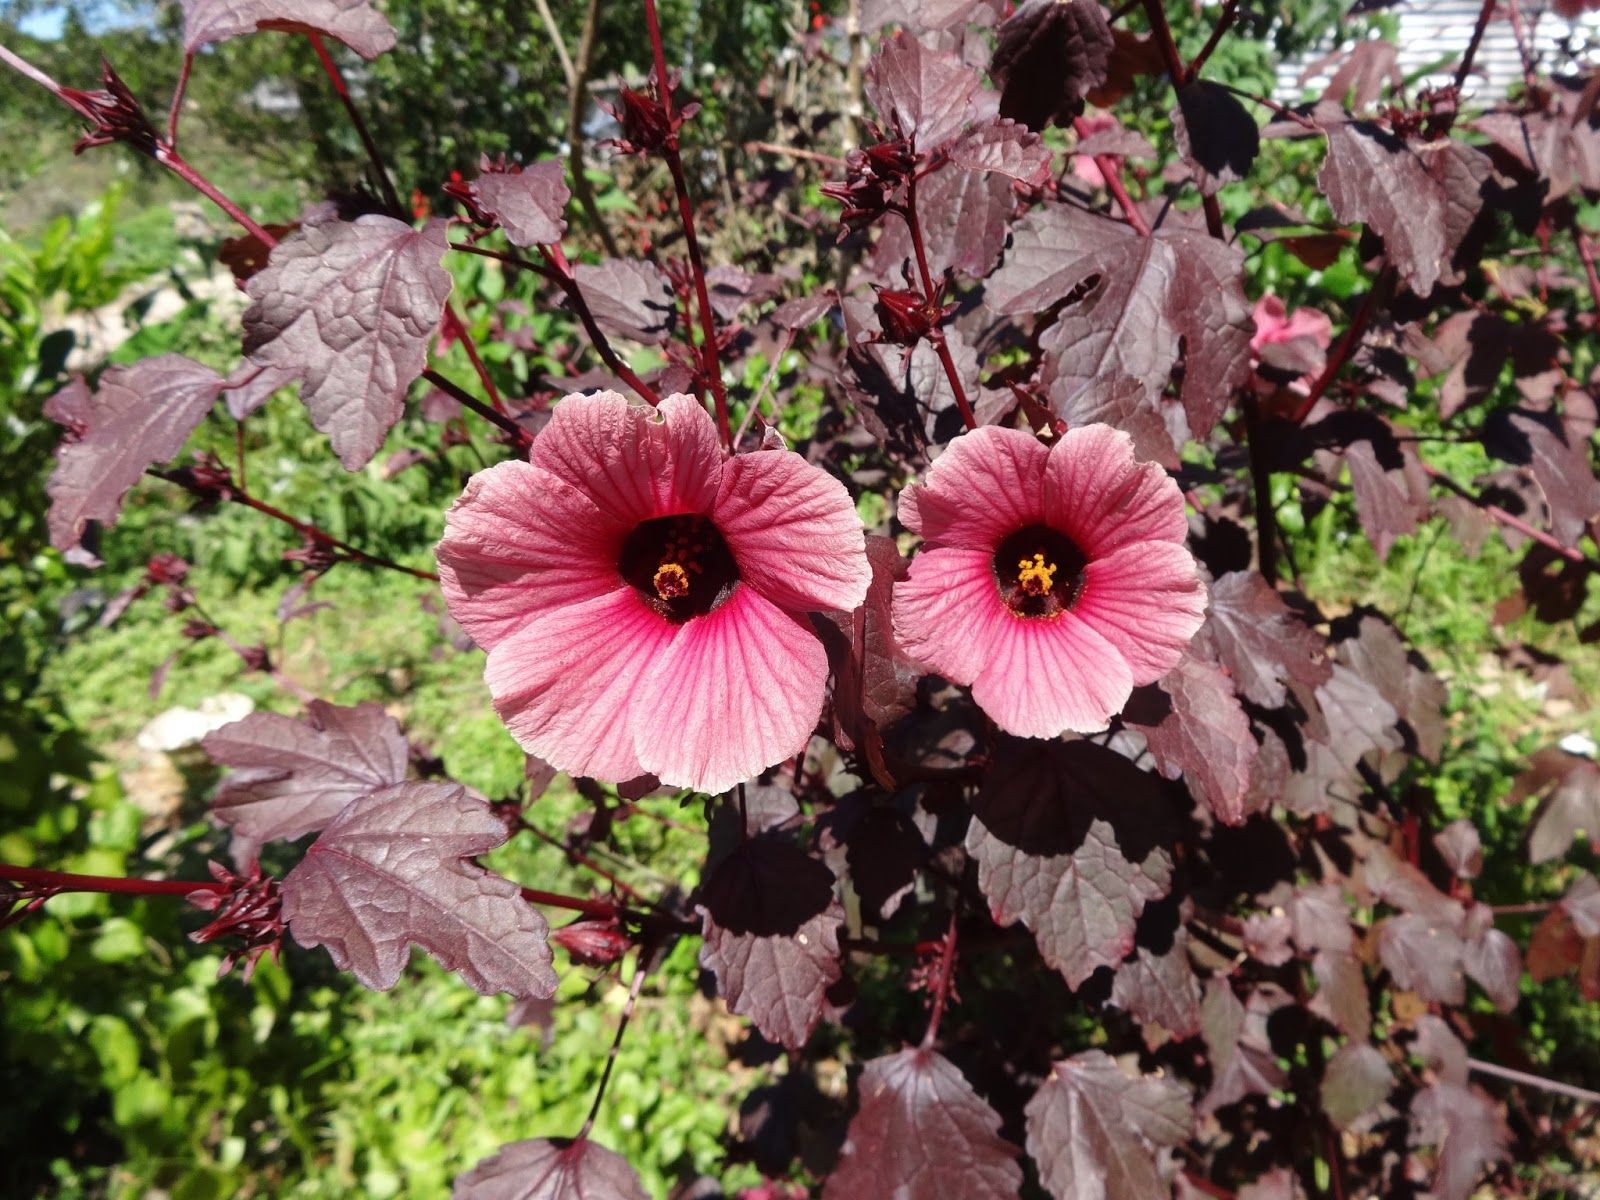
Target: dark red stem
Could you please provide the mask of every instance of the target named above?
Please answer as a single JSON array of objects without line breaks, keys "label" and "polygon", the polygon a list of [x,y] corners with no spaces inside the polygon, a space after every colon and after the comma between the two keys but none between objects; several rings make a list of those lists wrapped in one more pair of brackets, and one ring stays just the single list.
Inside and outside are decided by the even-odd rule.
[{"label": "dark red stem", "polygon": [[1197,78],[1201,70],[1235,20],[1238,6],[1237,0],[1225,0],[1223,10],[1206,43],[1185,70],[1185,82],[1191,82]]},{"label": "dark red stem", "polygon": [[1393,266],[1386,264],[1372,287],[1367,293],[1345,332],[1328,357],[1324,369],[1289,419],[1294,424],[1303,423],[1356,349],[1380,302],[1386,303],[1397,281],[1397,274]]},{"label": "dark red stem", "polygon": [[[908,181],[905,207],[897,209],[907,224],[922,285],[925,304],[934,308],[940,304],[940,292],[934,285],[925,246],[917,205],[916,176],[912,175]],[[935,328],[928,335],[944,370],[958,409],[967,430],[974,430],[979,426],[941,328]]]},{"label": "dark red stem", "polygon": [[536,271],[560,287],[589,337],[593,347],[606,366],[652,406],[658,406],[661,400],[659,393],[638,376],[617,354],[604,333],[599,327],[576,280],[575,274],[559,246],[543,246],[539,248],[547,263],[547,269],[540,269],[536,264],[528,263],[527,267]]},{"label": "dark red stem", "polygon": [[1454,85],[1458,93],[1464,85],[1470,73],[1481,42],[1494,11],[1496,0],[1483,0],[1468,44],[1454,78]]},{"label": "dark red stem", "polygon": [[185,52],[169,110],[167,129],[167,144],[175,151],[177,144],[178,123],[192,68],[194,56],[192,52]]},{"label": "dark red stem", "polygon": [[484,403],[436,370],[430,368],[423,371],[422,376],[448,394],[463,406],[496,426],[509,435],[514,445],[525,451],[531,444],[531,438],[524,429],[509,417]]},{"label": "dark red stem", "polygon": [[77,874],[0,863],[0,880],[61,892],[89,892],[109,894],[148,895],[185,895],[198,891],[225,892],[228,886],[214,880],[161,880]]},{"label": "dark red stem", "polygon": [[353,101],[341,71],[330,55],[320,34],[308,31],[307,35],[324,71],[338,96],[359,137],[376,174],[387,205],[396,219],[403,219],[406,214],[392,181],[385,161]]},{"label": "dark red stem", "polygon": [[646,972],[646,962],[649,956],[650,947],[646,945],[640,947],[635,957],[634,973],[630,985],[629,994],[622,1013],[591,1108],[576,1140],[581,1140],[587,1137],[596,1119],[608,1085],[621,1043],[635,1008]]},{"label": "dark red stem", "polygon": [[720,437],[731,451],[732,439],[726,392],[721,376],[721,368],[703,258],[696,232],[692,206],[679,150],[664,50],[655,0],[644,0],[655,70],[658,94],[669,130],[662,150],[673,180],[681,223],[683,227],[699,312],[702,340],[699,350],[702,366],[712,393]]},{"label": "dark red stem", "polygon": [[498,412],[505,413],[505,407],[499,392],[480,356],[474,341],[464,322],[452,305],[447,302],[444,311],[445,328],[459,339],[468,358],[494,409]]},{"label": "dark red stem", "polygon": [[1542,545],[1558,556],[1574,563],[1587,564],[1592,568],[1600,567],[1598,563],[1578,549],[1564,545],[1549,533],[1539,529],[1497,505],[1488,502],[1440,470],[1424,462],[1423,469],[1429,477],[1473,504],[1497,523],[1505,526]]},{"label": "dark red stem", "polygon": [[921,1045],[924,1049],[931,1048],[935,1043],[950,993],[957,950],[957,913],[953,909],[945,937],[941,945],[941,953],[935,985],[934,1001],[927,1028]]}]

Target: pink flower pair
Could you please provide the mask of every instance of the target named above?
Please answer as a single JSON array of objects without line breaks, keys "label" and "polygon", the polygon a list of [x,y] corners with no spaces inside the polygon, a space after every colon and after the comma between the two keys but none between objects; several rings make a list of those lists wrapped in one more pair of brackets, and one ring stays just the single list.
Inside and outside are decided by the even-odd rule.
[{"label": "pink flower pair", "polygon": [[[829,667],[806,613],[859,607],[871,580],[861,525],[844,486],[789,450],[725,456],[710,417],[690,396],[671,396],[652,413],[611,392],[563,399],[525,462],[506,462],[476,475],[451,510],[437,559],[451,613],[488,653],[486,676],[497,710],[523,748],[565,771],[618,782],[650,773],[671,786],[720,792],[803,750],[822,711]],[[894,627],[911,652],[955,682],[973,685],[975,698],[1003,728],[1028,737],[1103,728],[1134,687],[1170,670],[1200,621],[1204,597],[1186,549],[1182,497],[1158,466],[1135,463],[1127,437],[1101,425],[1070,431],[1052,448],[1019,431],[989,428],[956,438],[927,476],[901,496],[900,517],[927,542],[893,600]]]}]

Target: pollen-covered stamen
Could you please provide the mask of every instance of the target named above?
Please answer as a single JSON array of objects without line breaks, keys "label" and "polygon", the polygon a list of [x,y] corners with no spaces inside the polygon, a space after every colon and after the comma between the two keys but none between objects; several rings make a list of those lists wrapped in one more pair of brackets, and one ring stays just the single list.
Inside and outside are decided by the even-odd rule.
[{"label": "pollen-covered stamen", "polygon": [[1042,552],[1035,552],[1031,558],[1023,558],[1018,561],[1017,582],[1022,591],[1031,596],[1044,596],[1052,589],[1054,577],[1060,568],[1055,562],[1047,562]]},{"label": "pollen-covered stamen", "polygon": [[690,587],[689,571],[678,562],[665,562],[656,570],[653,580],[653,586],[658,596],[664,600],[678,599],[687,595]]},{"label": "pollen-covered stamen", "polygon": [[1029,618],[1054,618],[1072,608],[1081,592],[1086,556],[1066,534],[1042,524],[1035,524],[1016,531],[1004,539],[996,549],[993,561],[994,578],[1003,600],[1016,616]]},{"label": "pollen-covered stamen", "polygon": [[737,565],[722,536],[710,519],[697,514],[684,514],[642,521],[624,541],[617,566],[624,579],[633,586],[653,609],[676,623],[710,611],[727,597],[739,577]]}]

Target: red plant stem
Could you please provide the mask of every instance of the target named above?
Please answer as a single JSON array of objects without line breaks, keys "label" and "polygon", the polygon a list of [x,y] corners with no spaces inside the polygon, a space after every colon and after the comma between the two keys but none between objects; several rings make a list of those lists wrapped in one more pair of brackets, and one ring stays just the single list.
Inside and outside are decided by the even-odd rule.
[{"label": "red plant stem", "polygon": [[1494,12],[1496,0],[1483,0],[1467,47],[1464,53],[1454,78],[1454,86],[1459,93],[1471,72],[1472,66],[1487,27]]},{"label": "red plant stem", "polygon": [[1174,87],[1181,87],[1190,81],[1190,76],[1178,50],[1160,0],[1143,0],[1143,6],[1153,34]]},{"label": "red plant stem", "polygon": [[460,242],[449,242],[450,249],[457,251],[495,260],[518,269],[533,273],[550,282],[560,284],[561,276],[551,268],[514,254]]},{"label": "red plant stem", "polygon": [[680,217],[684,232],[699,311],[702,339],[698,353],[712,393],[720,437],[731,451],[732,441],[726,390],[721,377],[721,368],[703,258],[696,232],[691,201],[679,151],[663,44],[655,0],[643,0],[651,43],[659,99],[665,113],[668,131],[663,150],[673,181]]},{"label": "red plant stem", "polygon": [[214,880],[162,880],[77,874],[0,863],[0,880],[16,883],[35,888],[43,888],[64,892],[89,892],[109,894],[148,895],[187,895],[197,891],[224,892],[228,886]]},{"label": "red plant stem", "polygon": [[630,1022],[640,993],[645,973],[649,947],[641,946],[635,957],[634,972],[630,985],[629,994],[622,1013],[591,1108],[576,1140],[581,1141],[588,1136],[596,1119],[607,1088],[623,1037]]},{"label": "red plant stem", "polygon": [[1508,1082],[1530,1087],[1578,1100],[1588,1104],[1600,1104],[1600,1093],[1580,1087],[1468,1057],[1467,1064],[1469,1071],[1502,1079]]},{"label": "red plant stem", "polygon": [[[1130,226],[1143,236],[1149,236],[1152,231],[1150,225],[1129,194],[1121,178],[1121,161],[1114,155],[1091,155],[1092,159],[1105,181],[1108,190],[1121,208]],[[1089,135],[1086,123],[1082,118],[1075,118],[1074,129],[1080,139]]]},{"label": "red plant stem", "polygon": [[1270,586],[1276,587],[1278,582],[1278,526],[1271,486],[1270,448],[1266,443],[1271,431],[1262,419],[1256,397],[1247,391],[1242,394],[1242,404],[1257,526],[1258,569]]},{"label": "red plant stem", "polygon": [[[918,211],[916,194],[917,176],[912,174],[907,183],[907,195],[904,207],[898,209],[907,226],[912,242],[926,305],[937,308],[939,302],[939,292],[935,289],[928,260]],[[978,424],[942,330],[936,327],[928,335],[947,377],[958,409],[967,430],[976,430]]]},{"label": "red plant stem", "polygon": [[935,1043],[950,993],[956,956],[958,935],[956,910],[952,910],[948,928],[942,943],[933,1005],[928,1024],[921,1046],[925,1049],[931,1048]]},{"label": "red plant stem", "polygon": [[499,392],[480,356],[474,341],[464,322],[451,304],[447,302],[444,311],[446,330],[454,333],[460,342],[494,409],[498,412],[505,413],[505,407]]},{"label": "red plant stem", "polygon": [[659,393],[642,379],[620,358],[597,323],[576,280],[575,275],[559,246],[543,246],[539,248],[550,268],[540,273],[560,287],[588,335],[593,347],[606,366],[652,406],[659,406],[661,399]]},{"label": "red plant stem", "polygon": [[463,406],[496,426],[509,435],[514,445],[525,451],[531,444],[531,438],[525,430],[509,417],[482,402],[435,369],[429,368],[422,371],[422,377],[441,389]]},{"label": "red plant stem", "polygon": [[523,898],[532,903],[583,913],[604,919],[616,919],[626,911],[621,907],[609,901],[585,899],[523,887],[520,892]]},{"label": "red plant stem", "polygon": [[553,835],[546,832],[524,819],[519,819],[519,827],[528,831],[540,840],[561,851],[572,864],[583,867],[611,883],[613,887],[633,900],[648,905],[649,901],[635,888],[613,872],[593,860]]},{"label": "red plant stem", "polygon": [[1241,99],[1250,101],[1266,108],[1276,116],[1289,120],[1310,132],[1320,134],[1320,129],[1311,119],[1270,98],[1256,94],[1230,84],[1211,81],[1214,86],[1230,93]]},{"label": "red plant stem", "polygon": [[762,141],[749,141],[744,143],[744,149],[778,155],[819,162],[832,167],[843,167],[847,165],[845,158],[813,151]]},{"label": "red plant stem", "polygon": [[1556,902],[1526,902],[1516,904],[1491,906],[1491,910],[1496,916],[1505,915],[1537,915],[1547,912],[1556,906]]},{"label": "red plant stem", "polygon": [[1233,23],[1237,14],[1237,0],[1224,0],[1223,10],[1206,43],[1185,70],[1185,82],[1191,82],[1197,78],[1200,71]]},{"label": "red plant stem", "polygon": [[1596,321],[1600,321],[1600,274],[1597,270],[1594,250],[1585,232],[1578,226],[1575,215],[1569,215],[1568,223],[1579,257],[1583,264],[1590,297],[1595,309],[1593,316]]},{"label": "red plant stem", "polygon": [[1423,462],[1423,470],[1429,477],[1473,504],[1495,521],[1542,545],[1555,554],[1571,562],[1588,565],[1593,569],[1600,568],[1600,563],[1575,548],[1564,545],[1546,531],[1540,530],[1499,506],[1488,502],[1438,469]]},{"label": "red plant stem", "polygon": [[1343,1162],[1336,1136],[1330,1123],[1324,1118],[1323,1130],[1334,1200],[1345,1200],[1346,1196]]},{"label": "red plant stem", "polygon": [[172,149],[176,150],[179,118],[192,68],[194,56],[192,52],[185,52],[169,110],[167,126],[167,143]]},{"label": "red plant stem", "polygon": [[[333,536],[310,522],[296,518],[244,491],[242,483],[222,494],[225,499],[252,509],[287,525],[314,542],[338,549],[354,560],[435,582],[440,578],[435,573],[406,566],[378,555],[371,554]],[[216,493],[188,484],[181,475],[151,467],[149,474],[185,488],[198,496],[209,498]]]},{"label": "red plant stem", "polygon": [[308,31],[307,35],[325,73],[333,86],[363,145],[365,151],[376,173],[387,204],[396,218],[403,219],[405,214],[385,161],[353,101],[341,71],[330,55],[320,34]]},{"label": "red plant stem", "polygon": [[1397,280],[1397,274],[1392,265],[1386,264],[1365,297],[1346,330],[1328,358],[1324,368],[1290,418],[1293,424],[1302,424],[1353,353],[1378,307],[1380,296],[1386,304]]}]

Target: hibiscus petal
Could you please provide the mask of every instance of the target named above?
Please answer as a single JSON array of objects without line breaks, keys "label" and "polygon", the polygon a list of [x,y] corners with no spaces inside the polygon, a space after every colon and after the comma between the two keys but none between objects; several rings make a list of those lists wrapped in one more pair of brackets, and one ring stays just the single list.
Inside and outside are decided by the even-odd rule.
[{"label": "hibiscus petal", "polygon": [[446,533],[436,548],[441,585],[449,611],[478,644],[487,650],[540,614],[600,595],[618,586],[617,555],[626,527],[601,513],[585,495],[553,475],[524,462],[509,461],[475,474],[446,516]]},{"label": "hibiscus petal", "polygon": [[829,609],[853,610],[864,601],[871,578],[862,525],[844,485],[791,451],[767,450],[733,457],[725,466],[711,518],[735,555],[742,579],[781,607],[799,612]]},{"label": "hibiscus petal", "polygon": [[1184,547],[1167,542],[1138,542],[1088,564],[1081,592],[1071,613],[1101,634],[1129,664],[1135,687],[1157,681],[1176,665],[1183,651],[1204,620],[1206,597],[1192,557]]},{"label": "hibiscus petal", "polygon": [[1052,452],[1029,433],[1014,429],[988,426],[957,436],[927,472],[925,482],[903,489],[897,508],[901,522],[932,544],[992,550],[1007,534],[1044,519],[1045,471]]},{"label": "hibiscus petal", "polygon": [[969,630],[968,635],[987,659],[972,688],[974,700],[1005,731],[1023,737],[1054,737],[1068,731],[1086,733],[1102,730],[1126,704],[1133,685],[1129,666],[1113,645],[1070,612],[1046,619],[1018,617],[1002,606],[988,621]]},{"label": "hibiscus petal", "polygon": [[1182,493],[1159,464],[1136,462],[1131,438],[1126,433],[1098,423],[1070,429],[1049,452],[1045,492],[1048,524],[1068,535],[1091,559],[1107,555],[1124,545],[1139,541],[1184,542],[1188,533]]},{"label": "hibiscus petal", "polygon": [[498,713],[522,748],[558,769],[611,782],[629,780],[645,773],[636,754],[629,712],[642,680],[666,651],[678,629],[648,607],[633,588],[626,586],[546,615],[500,641],[489,654],[485,674]]},{"label": "hibiscus petal", "polygon": [[959,684],[971,684],[987,661],[988,649],[972,636],[972,630],[1002,616],[1014,620],[1002,599],[993,573],[991,551],[953,548],[922,549],[912,561],[906,580],[894,584],[892,596],[892,624],[902,649],[930,669]]},{"label": "hibiscus petal", "polygon": [[667,515],[708,512],[715,498],[722,468],[722,455],[711,416],[691,396],[669,395],[656,410],[632,405],[617,392],[603,392],[592,395],[570,395],[556,404],[550,423],[536,437],[529,460],[584,492],[604,513],[631,526],[647,519]]},{"label": "hibiscus petal", "polygon": [[681,626],[671,646],[657,658],[634,699],[633,723],[640,764],[667,784],[708,793],[722,792],[803,749],[821,712],[828,669],[825,651],[811,628],[767,600],[751,587],[740,585],[722,606]]}]

